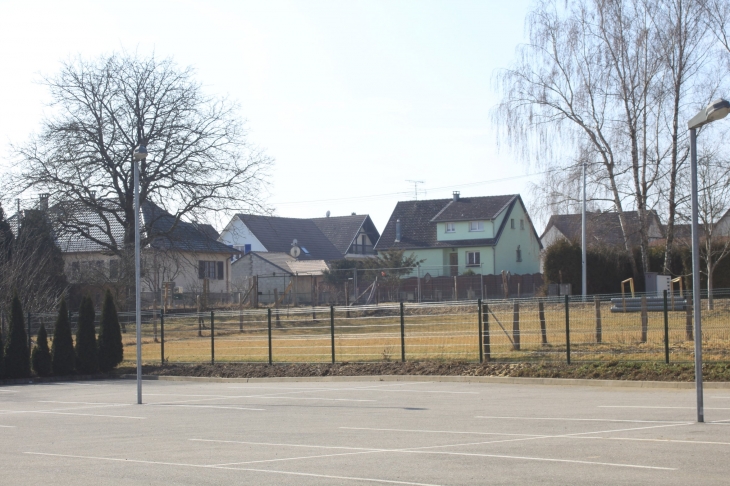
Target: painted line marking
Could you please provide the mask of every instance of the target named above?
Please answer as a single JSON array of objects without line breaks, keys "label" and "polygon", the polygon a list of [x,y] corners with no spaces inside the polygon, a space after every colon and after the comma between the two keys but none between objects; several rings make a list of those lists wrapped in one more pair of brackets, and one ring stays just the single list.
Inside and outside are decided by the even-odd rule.
[{"label": "painted line marking", "polygon": [[18,393],[18,390],[12,390],[0,389],[0,392],[13,393]]},{"label": "painted line marking", "polygon": [[43,411],[28,411],[23,413],[27,413],[50,414],[61,415],[82,416],[97,417],[112,418],[135,419],[146,419],[146,417],[128,416],[109,415],[103,414],[89,414],[79,413],[65,412]]},{"label": "painted line marking", "polygon": [[581,418],[567,418],[545,417],[528,417],[506,416],[477,416],[474,418],[491,419],[499,419],[522,420],[539,420],[562,421],[583,421],[606,422],[633,423],[678,423],[685,424],[685,422],[675,421],[644,420],[605,419]]},{"label": "painted line marking", "polygon": [[668,439],[633,438],[613,437],[573,437],[579,439],[597,439],[606,440],[629,441],[639,441],[656,442],[679,443],[695,444],[718,445],[730,445],[730,442],[723,442],[701,441],[690,440]]},{"label": "painted line marking", "polygon": [[[612,406],[598,406],[598,408],[619,408],[648,409],[692,409],[692,410],[696,409],[696,406],[628,406],[624,406],[614,405]],[[718,408],[704,407],[705,410],[730,410],[730,408]]]},{"label": "painted line marking", "polygon": [[259,411],[264,411],[267,409],[242,407],[228,406],[207,405],[187,404],[144,404],[150,406],[175,407],[200,408],[226,409],[238,410]]},{"label": "painted line marking", "polygon": [[[430,454],[506,458],[555,462],[578,463],[580,464],[660,470],[677,470],[673,468],[629,464],[597,462],[565,459],[540,458],[519,456],[504,456],[488,454],[436,451],[430,449],[470,446],[519,441],[568,437],[635,430],[641,430],[692,424],[690,422],[681,424],[675,424],[611,430],[577,433],[552,436],[546,435],[538,435],[513,439],[507,439],[469,443],[453,444],[400,449],[388,449],[314,445],[298,444],[272,443],[208,439],[188,439],[192,441],[222,443],[235,443],[247,445],[262,445],[278,447],[312,448],[319,449],[351,450],[359,451],[354,453],[286,458],[279,459],[279,461],[289,460],[310,459],[322,457],[333,457],[337,455],[350,455],[380,453],[385,452]],[[247,462],[221,464],[225,466],[247,464]]]},{"label": "painted line marking", "polygon": [[[391,389],[385,389],[385,386],[374,386],[370,387],[333,388],[309,388],[311,389],[297,387],[287,388],[284,389],[299,390],[305,390],[302,392],[325,391],[363,391],[386,392],[402,392],[417,393],[466,394],[477,395],[481,392],[469,391],[452,391],[430,390],[413,390]],[[228,388],[241,389],[282,389],[278,387],[240,387],[232,386]],[[392,387],[397,385],[388,385]],[[396,386],[404,386],[400,384]]]},{"label": "painted line marking", "polygon": [[44,456],[108,461],[134,463],[154,465],[162,465],[225,470],[256,472],[272,474],[286,475],[341,480],[345,480],[366,482],[388,484],[394,484],[412,486],[442,486],[436,484],[401,481],[372,478],[350,477],[287,471],[283,471],[266,469],[241,468],[209,465],[203,465],[167,462],[126,459],[120,458],[110,458],[102,457],[59,454],[32,452],[25,452],[25,454]]},{"label": "painted line marking", "polygon": [[0,425],[0,428],[16,428],[16,426],[2,425]]},{"label": "painted line marking", "polygon": [[73,404],[96,405],[103,405],[112,407],[115,406],[126,406],[133,405],[130,403],[121,403],[99,402],[92,402],[70,401],[43,400],[39,400],[38,403],[50,403],[69,404]]},{"label": "painted line marking", "polygon": [[432,430],[404,429],[382,428],[354,427],[339,427],[340,429],[355,430],[385,431],[402,432],[429,433],[463,434],[466,435],[489,435],[512,436],[520,436],[535,437],[540,435],[538,434],[525,434],[507,433],[485,432],[452,431]]}]

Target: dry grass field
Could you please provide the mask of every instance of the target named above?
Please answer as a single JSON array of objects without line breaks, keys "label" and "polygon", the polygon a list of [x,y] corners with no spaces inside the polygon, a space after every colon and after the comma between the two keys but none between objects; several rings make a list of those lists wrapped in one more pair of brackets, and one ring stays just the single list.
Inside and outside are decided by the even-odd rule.
[{"label": "dry grass field", "polygon": [[[192,314],[166,316],[164,324],[164,352],[166,362],[210,362],[213,344],[216,362],[267,362],[269,358],[267,309],[216,312],[214,320],[215,336],[212,344],[209,313],[200,318]],[[597,342],[595,308],[592,302],[570,304],[570,336],[572,361],[664,361],[664,317],[662,312],[648,312],[646,341],[642,342],[641,313],[611,313],[609,303],[603,302],[601,309],[601,343]],[[479,357],[479,334],[477,305],[462,303],[450,305],[406,305],[404,316],[405,355],[407,360],[435,359],[477,361]],[[513,343],[515,337],[513,303],[490,303],[489,322],[490,359],[496,361],[566,361],[566,318],[564,304],[546,303],[544,309],[547,344],[543,344],[537,302],[522,302],[519,306],[519,351]],[[399,308],[391,306],[362,310],[336,310],[334,322],[335,358],[337,362],[391,361],[401,360],[401,330]],[[279,309],[278,320],[275,311],[272,317],[272,361],[277,362],[330,362],[332,358],[332,340],[329,308]],[[730,302],[718,301],[714,311],[703,311],[703,346],[705,360],[728,361],[730,353]],[[674,362],[691,361],[694,342],[686,338],[687,312],[669,312],[670,361]],[[152,363],[161,361],[161,332],[159,319],[147,320],[143,325],[143,361]],[[127,359],[134,357],[134,326],[128,326],[129,332],[124,334]]]}]

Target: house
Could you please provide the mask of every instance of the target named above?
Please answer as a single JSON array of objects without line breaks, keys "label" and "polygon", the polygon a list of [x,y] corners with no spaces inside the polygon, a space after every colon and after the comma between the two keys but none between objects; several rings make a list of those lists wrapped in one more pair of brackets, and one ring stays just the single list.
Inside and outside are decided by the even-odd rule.
[{"label": "house", "polygon": [[[273,303],[278,299],[284,304],[316,304],[318,300],[317,289],[323,277],[323,273],[329,268],[325,260],[299,260],[288,253],[280,252],[264,252],[252,251],[235,260],[231,267],[232,282],[233,288],[242,294],[242,299],[246,299],[251,303],[255,298],[260,303],[268,304]],[[257,292],[257,296],[252,296],[251,292]]]},{"label": "house", "polygon": [[[614,247],[625,248],[623,233],[618,212],[586,212],[586,235],[588,247]],[[567,214],[565,215],[552,215],[540,239],[543,247],[547,248],[556,242],[562,239],[580,244],[581,240],[582,214]],[[640,245],[640,221],[637,211],[623,211],[627,225],[626,231],[631,248]],[[662,224],[654,211],[649,211],[648,216],[648,238],[650,246],[664,238]]]},{"label": "house", "polygon": [[533,274],[539,271],[540,251],[542,247],[520,195],[508,195],[462,198],[457,190],[451,199],[408,201],[398,203],[375,247],[379,253],[390,250],[405,250],[405,255],[414,255],[417,260],[423,260],[416,272],[423,276],[427,273],[432,276],[454,276],[464,274],[495,274],[505,271],[515,274]]},{"label": "house", "polygon": [[[181,292],[201,292],[206,282],[208,293],[226,293],[230,291],[230,261],[234,250],[210,238],[194,224],[179,220],[153,203],[144,201],[141,206],[140,228],[142,232],[142,238],[149,242],[141,249],[142,263],[142,292],[159,292],[165,283]],[[127,266],[109,247],[123,248],[124,228],[114,214],[122,209],[109,200],[103,219],[96,211],[71,203],[56,205],[48,210],[54,228],[56,243],[63,253],[67,277],[71,283],[98,285],[118,282],[133,274],[134,269]]]},{"label": "house", "polygon": [[[218,241],[232,247],[245,254],[251,251],[260,252],[276,252],[290,254],[294,247],[298,247],[296,258],[300,260],[323,260],[327,262],[345,258],[345,252],[340,250],[323,232],[314,220],[308,219],[277,217],[246,214],[236,214],[221,233]],[[347,251],[352,244],[359,230],[352,229],[352,238],[346,235],[341,238],[337,235],[336,241],[351,239],[340,246]],[[357,227],[364,227],[364,222]],[[322,225],[329,229],[330,225]]]},{"label": "house", "polygon": [[379,239],[380,234],[369,216],[353,214],[349,216],[330,216],[328,211],[328,217],[311,219],[320,230],[335,246],[345,258],[364,258],[375,255],[374,246]]}]

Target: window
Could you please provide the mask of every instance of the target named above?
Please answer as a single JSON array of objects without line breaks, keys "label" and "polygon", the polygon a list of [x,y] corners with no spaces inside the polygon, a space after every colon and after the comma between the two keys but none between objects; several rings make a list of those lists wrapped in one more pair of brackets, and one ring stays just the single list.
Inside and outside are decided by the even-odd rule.
[{"label": "window", "polygon": [[224,279],[224,262],[220,261],[199,261],[199,279],[206,279],[204,278],[222,280]]},{"label": "window", "polygon": [[522,219],[520,219],[520,229],[523,230],[525,229],[524,220]]},{"label": "window", "polygon": [[522,262],[522,260],[521,249],[519,245],[518,246],[516,252],[516,261],[518,262]]},{"label": "window", "polygon": [[472,232],[480,232],[484,230],[483,227],[483,222],[481,221],[473,221],[469,223],[469,231]]},{"label": "window", "polygon": [[448,233],[455,233],[455,223],[446,223],[446,227],[445,232]]},{"label": "window", "polygon": [[466,254],[467,266],[480,266],[480,252],[476,251],[477,252],[467,252]]},{"label": "window", "polygon": [[511,229],[515,229],[515,220],[513,219],[511,219]]}]

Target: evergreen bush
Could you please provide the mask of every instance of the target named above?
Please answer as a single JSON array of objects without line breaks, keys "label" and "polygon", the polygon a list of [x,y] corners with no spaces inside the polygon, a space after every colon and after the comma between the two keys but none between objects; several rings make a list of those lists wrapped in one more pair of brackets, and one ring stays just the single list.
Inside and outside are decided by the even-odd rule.
[{"label": "evergreen bush", "polygon": [[59,308],[59,313],[55,325],[51,350],[52,362],[52,372],[56,375],[67,375],[73,373],[75,369],[75,357],[72,334],[69,319],[68,311],[65,299],[62,299]]},{"label": "evergreen bush", "polygon": [[83,298],[80,306],[79,313],[75,347],[76,355],[76,371],[83,374],[92,374],[98,372],[98,352],[94,324],[95,314],[91,298],[87,296]]},{"label": "evergreen bush", "polygon": [[120,326],[117,312],[111,292],[107,290],[105,295],[101,313],[98,341],[99,353],[99,367],[102,372],[108,372],[123,361],[123,347]]},{"label": "evergreen bush", "polygon": [[30,376],[30,355],[21,304],[16,294],[12,300],[9,333],[4,357],[5,365],[5,373],[8,378],[26,378]]},{"label": "evergreen bush", "polygon": [[36,341],[36,345],[33,349],[31,356],[32,368],[38,376],[49,376],[51,373],[51,356],[48,344],[47,333],[43,324],[41,324]]}]

